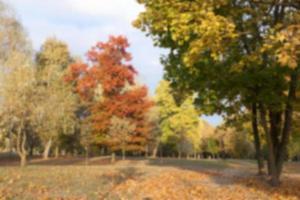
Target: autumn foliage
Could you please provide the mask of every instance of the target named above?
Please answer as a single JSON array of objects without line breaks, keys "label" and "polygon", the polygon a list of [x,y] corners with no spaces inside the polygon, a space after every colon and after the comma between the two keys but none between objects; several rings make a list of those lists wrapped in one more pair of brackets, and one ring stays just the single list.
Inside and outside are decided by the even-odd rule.
[{"label": "autumn foliage", "polygon": [[76,91],[80,96],[83,102],[87,103],[90,115],[88,118],[92,125],[93,134],[97,137],[99,143],[110,145],[114,149],[118,149],[118,145],[111,142],[107,137],[111,123],[112,117],[124,118],[130,120],[136,127],[127,146],[127,150],[143,150],[148,138],[150,128],[146,118],[146,113],[151,107],[153,103],[148,97],[148,90],[146,86],[141,86],[136,83],[135,79],[137,72],[130,63],[131,59],[131,54],[127,52],[126,48],[128,48],[129,44],[126,38],[122,36],[115,37],[111,36],[108,42],[100,42],[87,53],[89,63],[76,63],[71,65],[66,80],[73,83]]}]

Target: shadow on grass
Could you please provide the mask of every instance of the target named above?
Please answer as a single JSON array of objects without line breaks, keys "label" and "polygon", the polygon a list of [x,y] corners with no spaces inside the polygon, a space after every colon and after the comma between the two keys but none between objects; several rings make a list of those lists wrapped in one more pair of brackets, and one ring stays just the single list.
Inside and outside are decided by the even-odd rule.
[{"label": "shadow on grass", "polygon": [[270,199],[300,199],[300,179],[289,177],[285,177],[284,175],[281,179],[281,185],[277,187],[272,187],[270,184],[269,177],[265,175],[263,176],[250,176],[246,177],[232,176],[227,176],[223,174],[219,174],[221,175],[212,175],[211,174],[210,179],[216,183],[216,184],[221,185],[225,183],[228,185],[242,187],[240,188],[250,189],[252,190],[249,190],[249,195],[253,194],[258,192],[258,194],[261,193],[265,195]]},{"label": "shadow on grass", "polygon": [[272,199],[271,197],[275,197],[280,196],[286,199],[300,199],[300,179],[298,178],[289,177],[282,175],[282,184],[278,187],[274,187],[270,186],[268,176],[260,176],[256,175],[256,166],[254,161],[244,160],[196,160],[162,159],[149,159],[148,164],[152,166],[165,167],[173,167],[185,170],[189,170],[201,173],[205,173],[208,174],[212,182],[222,187],[231,186],[240,186],[247,189],[251,187],[251,191],[261,192]]},{"label": "shadow on grass", "polygon": [[30,161],[30,165],[49,166],[63,166],[76,165],[80,166],[87,165],[107,165],[111,164],[110,159],[110,157],[97,157],[88,159],[88,162],[85,161],[87,160],[83,157],[63,157],[59,158],[52,158],[47,160],[39,159],[32,160]]},{"label": "shadow on grass", "polygon": [[[94,166],[103,165],[111,165],[111,160],[109,156],[97,157],[89,158],[87,163],[85,158],[83,157],[68,157],[50,158],[46,160],[45,160],[40,157],[32,157],[28,158],[28,165],[45,166],[71,166],[76,165],[80,166],[87,165],[91,166],[96,165]],[[5,157],[0,157],[0,167],[15,167],[20,165],[19,157],[14,155],[13,156]]]},{"label": "shadow on grass", "polygon": [[192,170],[196,171],[203,170],[223,170],[230,167],[227,161],[219,160],[191,160],[179,159],[166,158],[162,159],[149,159],[148,164],[150,165],[162,167],[176,167],[178,168]]},{"label": "shadow on grass", "polygon": [[101,195],[101,199],[118,199],[117,193],[116,195],[114,192],[114,190],[119,186],[129,180],[135,180],[141,177],[145,173],[138,171],[136,168],[132,167],[126,167],[118,169],[116,172],[112,173],[108,173],[104,174],[99,178],[103,181],[111,184],[112,187],[106,192],[105,193]]}]

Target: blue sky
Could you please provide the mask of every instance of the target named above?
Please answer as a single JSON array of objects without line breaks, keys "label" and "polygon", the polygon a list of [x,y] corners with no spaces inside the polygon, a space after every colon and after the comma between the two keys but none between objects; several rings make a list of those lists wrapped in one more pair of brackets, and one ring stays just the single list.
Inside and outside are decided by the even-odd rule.
[{"label": "blue sky", "polygon": [[[135,2],[137,0],[3,0],[13,7],[32,41],[34,49],[38,50],[47,37],[54,36],[61,40],[67,42],[73,55],[83,57],[89,48],[94,45],[98,41],[106,41],[109,35],[124,35],[128,38],[131,45],[130,50],[133,56],[133,64],[139,72],[139,81],[147,85],[153,94],[158,83],[161,79],[163,74],[163,68],[159,61],[160,55],[167,51],[153,46],[152,40],[140,31],[132,27],[131,23],[144,8]],[[209,122],[215,125],[219,124],[221,120],[218,116],[205,117]]]}]

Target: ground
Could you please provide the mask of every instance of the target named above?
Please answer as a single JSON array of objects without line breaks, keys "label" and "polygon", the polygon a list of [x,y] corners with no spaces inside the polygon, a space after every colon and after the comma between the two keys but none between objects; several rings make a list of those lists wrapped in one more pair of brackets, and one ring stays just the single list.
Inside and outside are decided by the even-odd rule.
[{"label": "ground", "polygon": [[252,200],[261,199],[300,199],[300,163],[287,163],[284,174],[282,178],[282,185],[278,188],[273,188],[268,185],[265,177],[259,177],[255,175],[256,171],[256,166],[254,161],[238,160],[202,160],[152,159],[130,159],[126,161],[118,161],[112,165],[109,161],[109,158],[104,157],[90,158],[88,166],[83,158],[68,158],[52,159],[45,161],[39,159],[35,159],[25,168],[18,167],[16,162],[0,162],[0,199],[30,200],[35,199],[110,199],[114,200],[123,199],[142,199],[146,200],[167,199],[173,200],[198,199],[227,199],[225,200],[246,199]]}]

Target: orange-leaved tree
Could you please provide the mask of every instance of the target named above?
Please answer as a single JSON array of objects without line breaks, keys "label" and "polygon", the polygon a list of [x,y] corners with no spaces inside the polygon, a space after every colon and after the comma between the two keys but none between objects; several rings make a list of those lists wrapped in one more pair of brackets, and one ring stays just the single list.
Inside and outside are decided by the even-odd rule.
[{"label": "orange-leaved tree", "polygon": [[[147,113],[154,103],[148,98],[148,90],[146,86],[142,86],[136,83],[135,79],[137,72],[130,63],[131,59],[131,54],[127,52],[126,48],[128,48],[129,44],[126,38],[122,36],[115,37],[111,36],[108,41],[104,43],[100,42],[87,53],[89,63],[78,63],[72,64],[69,68],[69,73],[65,79],[74,84],[75,91],[79,94],[83,102],[85,102],[89,115],[87,118],[92,128],[92,132],[96,139],[95,142],[109,146],[113,150],[121,150],[121,144],[114,142],[122,140],[113,140],[110,136],[112,120],[115,117],[128,120],[135,125],[135,129],[128,136],[126,147],[126,151],[144,151],[147,142],[149,138],[151,127],[147,119]],[[124,134],[114,134],[114,137],[124,137]]]}]

